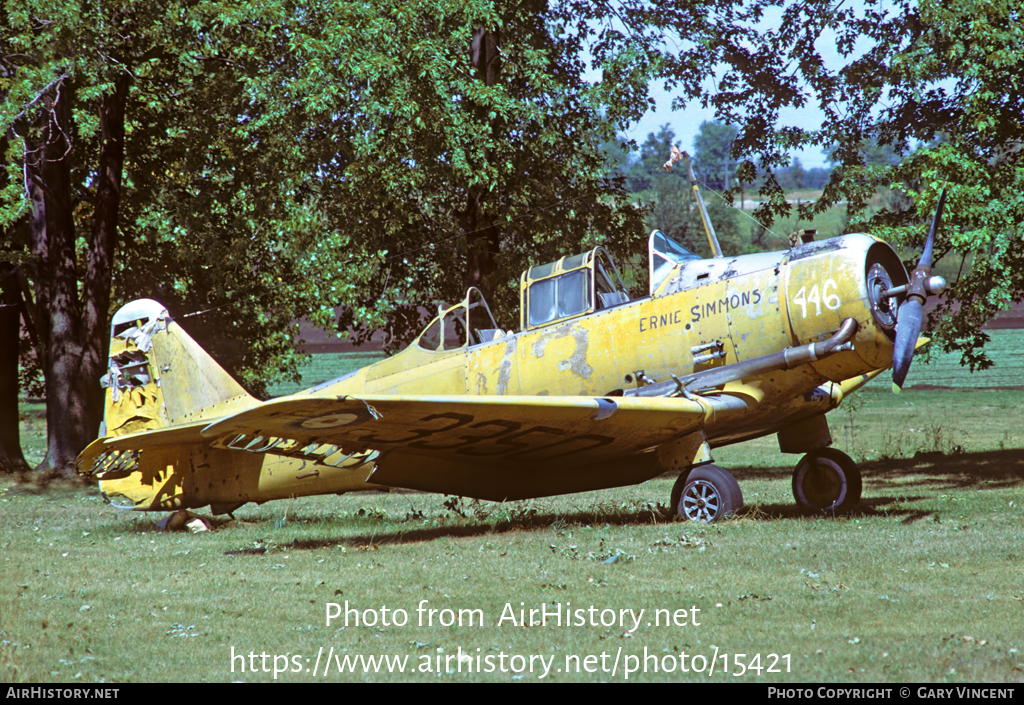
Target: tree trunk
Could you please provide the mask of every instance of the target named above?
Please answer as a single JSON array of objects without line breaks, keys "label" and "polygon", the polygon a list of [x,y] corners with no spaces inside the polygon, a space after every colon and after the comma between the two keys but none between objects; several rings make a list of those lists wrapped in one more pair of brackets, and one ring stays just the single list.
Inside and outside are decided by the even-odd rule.
[{"label": "tree trunk", "polygon": [[[486,212],[485,201],[486,189],[476,186],[470,187],[467,198],[467,207],[461,218],[466,235],[467,251],[466,287],[474,286],[480,289],[486,299],[493,300],[495,285],[492,276],[497,269],[497,257],[500,251],[500,235],[492,217]],[[474,34],[471,46],[471,59],[479,79],[487,86],[493,86],[497,84],[501,68],[497,34],[478,27]],[[477,109],[478,120],[490,123],[493,130],[494,121],[489,118],[489,108],[480,105]],[[490,157],[489,150],[485,150],[485,163]]]},{"label": "tree trunk", "polygon": [[115,84],[115,90],[100,100],[101,145],[96,174],[96,203],[92,230],[87,249],[80,299],[71,178],[71,167],[73,127],[71,113],[73,95],[68,80],[60,83],[47,103],[48,110],[40,127],[38,145],[26,153],[26,171],[30,179],[32,251],[36,259],[36,313],[44,373],[47,408],[47,453],[38,470],[42,478],[73,475],[76,456],[96,435],[102,416],[102,390],[98,383],[106,364],[108,337],[107,325],[113,255],[119,207],[124,148],[124,114],[128,84],[124,76]]},{"label": "tree trunk", "polygon": [[113,263],[119,217],[125,147],[125,110],[129,86],[129,76],[123,73],[116,82],[114,91],[102,99],[100,106],[101,141],[97,174],[96,206],[93,223],[92,241],[87,252],[82,311],[82,327],[85,337],[85,346],[81,363],[86,387],[84,391],[89,409],[91,431],[89,440],[95,437],[103,416],[103,391],[99,382],[107,368],[110,336],[109,324]]},{"label": "tree trunk", "polygon": [[86,435],[84,405],[76,392],[78,385],[78,362],[81,357],[81,332],[77,325],[79,321],[73,205],[71,193],[71,88],[66,79],[56,86],[54,95],[47,97],[38,143],[26,151],[26,170],[29,174],[32,205],[30,220],[33,253],[36,257],[35,281],[37,313],[43,356],[44,382],[47,406],[47,452],[43,462],[37,469],[45,474],[67,474]]},{"label": "tree trunk", "polygon": [[10,473],[29,470],[20,445],[18,398],[19,394],[18,372],[20,333],[19,284],[16,267],[7,263],[0,263],[0,473]]},{"label": "tree trunk", "polygon": [[[0,262],[0,473],[22,472],[28,470],[20,443],[19,382],[20,325],[21,312],[21,283],[17,266],[9,262]],[[5,232],[2,247],[5,252],[20,249],[16,236],[23,222],[12,226]],[[0,153],[6,154],[9,147],[9,133],[0,134]],[[0,69],[0,75],[7,77]],[[0,177],[5,185],[7,180]]]}]

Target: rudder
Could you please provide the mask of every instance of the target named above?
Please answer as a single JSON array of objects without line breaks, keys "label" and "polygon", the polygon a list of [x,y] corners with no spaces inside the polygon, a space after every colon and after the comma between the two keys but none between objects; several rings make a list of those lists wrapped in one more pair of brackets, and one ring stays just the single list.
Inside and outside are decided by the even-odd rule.
[{"label": "rudder", "polygon": [[259,402],[247,392],[173,320],[164,305],[149,299],[140,299],[121,307],[112,318],[108,372],[101,381],[106,388],[104,422],[100,435],[110,437],[160,428],[176,424],[215,418],[256,406]]}]

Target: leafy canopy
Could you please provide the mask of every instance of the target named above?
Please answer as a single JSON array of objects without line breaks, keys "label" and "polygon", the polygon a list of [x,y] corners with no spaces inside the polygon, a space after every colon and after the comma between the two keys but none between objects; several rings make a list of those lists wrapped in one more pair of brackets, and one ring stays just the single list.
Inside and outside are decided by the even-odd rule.
[{"label": "leafy canopy", "polygon": [[[732,155],[747,158],[746,175],[752,176],[754,161],[772,170],[786,163],[790,151],[808,146],[827,147],[836,166],[820,200],[804,205],[802,218],[845,201],[852,225],[908,247],[923,243],[939,192],[945,185],[950,189],[936,254],[965,264],[932,322],[944,346],[962,351],[965,364],[984,367],[990,364],[979,348],[988,339],[979,327],[996,312],[1024,295],[1024,164],[1022,158],[1024,107],[1020,66],[1024,65],[1024,32],[1020,2],[1001,0],[979,4],[968,0],[866,0],[856,6],[811,0],[799,3],[767,2],[779,19],[761,32],[724,32],[719,42],[728,61],[717,90],[710,98],[720,118],[742,127]],[[782,109],[814,105],[826,115],[819,130],[805,130],[782,123]],[[864,222],[855,220],[878,188],[893,188],[907,196]],[[782,214],[790,210],[777,183],[770,177],[761,192],[771,198],[764,210]],[[823,59],[824,47],[838,49],[842,67],[831,70]]]},{"label": "leafy canopy", "polygon": [[[863,2],[853,6],[817,0],[802,2],[521,2],[386,0],[374,3],[170,1],[94,5],[71,0],[5,2],[1,123],[9,139],[0,215],[6,233],[29,208],[20,173],[26,135],[45,118],[46,97],[65,89],[74,91],[73,187],[78,231],[86,234],[99,130],[95,105],[127,71],[131,78],[126,111],[125,173],[114,268],[114,305],[143,294],[164,300],[177,315],[205,311],[188,325],[255,388],[267,370],[294,373],[292,321],[305,313],[318,325],[388,330],[396,346],[418,325],[419,306],[463,296],[468,252],[482,226],[467,225],[471,200],[495,237],[494,308],[506,325],[515,320],[515,281],[522,268],[597,244],[607,244],[620,261],[643,248],[643,213],[631,206],[622,181],[609,174],[600,146],[647,110],[651,80],[666,82],[680,106],[695,100],[716,108],[718,122],[738,126],[730,153],[748,182],[757,163],[770,171],[762,189],[768,212],[789,211],[773,171],[788,164],[790,151],[807,146],[829,147],[837,165],[820,201],[805,204],[806,216],[843,200],[854,217],[879,186],[898,188],[907,196],[863,226],[910,246],[922,241],[937,193],[947,181],[952,187],[938,254],[972,259],[953,289],[939,334],[980,365],[978,325],[1024,290],[1020,147],[1022,34],[1018,2]],[[471,47],[482,30],[499,49],[493,81],[473,62]],[[813,106],[826,114],[820,130],[803,130],[782,123],[783,109]],[[900,158],[895,164],[867,158],[865,144],[878,144]],[[829,69],[822,56],[826,44],[844,57],[841,68]],[[598,68],[600,79],[586,81],[587,68]],[[337,305],[347,313],[339,323],[332,319]]]}]

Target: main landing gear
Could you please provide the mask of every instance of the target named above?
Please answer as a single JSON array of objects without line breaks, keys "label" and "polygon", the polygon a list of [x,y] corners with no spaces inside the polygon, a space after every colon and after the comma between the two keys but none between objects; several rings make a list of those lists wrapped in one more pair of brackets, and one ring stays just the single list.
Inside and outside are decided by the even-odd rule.
[{"label": "main landing gear", "polygon": [[794,471],[792,482],[793,493],[800,510],[811,513],[840,513],[853,508],[858,504],[862,491],[862,481],[860,472],[855,462],[846,454],[833,448],[823,448],[809,453],[800,460]]},{"label": "main landing gear", "polygon": [[680,475],[673,488],[671,495],[671,506],[676,516],[682,519],[711,523],[735,515],[743,506],[742,492],[735,478],[727,471],[717,465],[703,465]]},{"label": "main landing gear", "polygon": [[[855,462],[846,454],[833,448],[825,448],[810,452],[801,458],[794,471],[792,481],[793,494],[800,509],[807,513],[840,513],[850,510],[858,504],[862,491],[861,474]],[[717,465],[703,465],[681,474],[672,489],[671,498],[672,511],[679,519],[711,523],[736,515],[743,506],[742,492],[735,478],[727,471]]]}]

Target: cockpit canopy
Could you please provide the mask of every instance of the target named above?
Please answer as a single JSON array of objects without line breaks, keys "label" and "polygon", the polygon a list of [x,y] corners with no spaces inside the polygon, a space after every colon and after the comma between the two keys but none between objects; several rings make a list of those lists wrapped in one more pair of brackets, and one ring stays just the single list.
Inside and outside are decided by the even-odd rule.
[{"label": "cockpit canopy", "polygon": [[494,341],[505,336],[504,332],[499,329],[481,292],[475,286],[468,289],[466,298],[450,308],[439,310],[439,315],[431,321],[415,343],[421,348],[430,351],[450,351]]},{"label": "cockpit canopy", "polygon": [[650,287],[649,292],[653,295],[660,285],[679,264],[690,261],[703,259],[658,230],[653,230],[649,239],[649,259]]},{"label": "cockpit canopy", "polygon": [[554,262],[534,267],[523,273],[521,280],[521,329],[527,330],[587,314],[599,310],[627,302],[630,298],[616,267],[604,247],[598,247],[588,252],[563,258]]},{"label": "cockpit canopy", "polygon": [[[592,250],[531,268],[523,273],[521,279],[521,330],[529,330],[571,319],[629,302],[630,297],[614,261],[602,246]],[[417,347],[430,351],[451,351],[491,342],[505,337],[506,333],[499,329],[481,292],[470,287],[464,300],[449,308],[442,307],[416,341]],[[679,264],[701,258],[656,229],[649,238],[650,288],[652,294]]]}]

